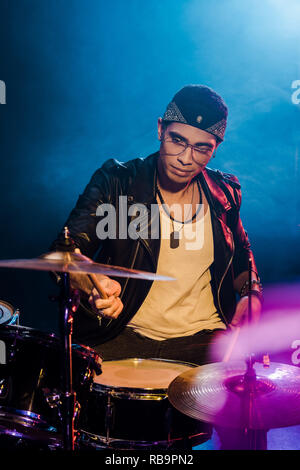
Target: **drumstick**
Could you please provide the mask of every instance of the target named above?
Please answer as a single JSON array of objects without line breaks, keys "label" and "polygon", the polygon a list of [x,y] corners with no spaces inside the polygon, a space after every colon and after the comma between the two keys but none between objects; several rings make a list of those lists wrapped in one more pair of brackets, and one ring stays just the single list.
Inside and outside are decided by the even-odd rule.
[{"label": "drumstick", "polygon": [[100,282],[95,274],[91,273],[92,274],[88,274],[88,276],[91,281],[96,289],[99,293],[103,299],[107,299],[109,298],[104,289],[100,283]]},{"label": "drumstick", "polygon": [[[103,299],[108,299],[108,296],[101,285],[97,277],[94,273],[87,274],[88,276],[88,277],[92,283]],[[81,252],[79,248],[75,248],[74,252],[78,254],[81,254]]]},{"label": "drumstick", "polygon": [[237,341],[238,337],[240,333],[241,328],[240,327],[236,327],[234,331],[228,347],[225,354],[223,359],[222,362],[228,362],[230,358]]}]

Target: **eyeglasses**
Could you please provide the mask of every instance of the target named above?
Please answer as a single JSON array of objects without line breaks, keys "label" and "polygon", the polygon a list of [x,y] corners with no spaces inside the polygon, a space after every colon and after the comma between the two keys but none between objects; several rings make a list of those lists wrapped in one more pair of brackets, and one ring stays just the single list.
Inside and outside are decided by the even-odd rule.
[{"label": "eyeglasses", "polygon": [[190,144],[182,140],[175,138],[160,139],[164,144],[164,153],[171,156],[176,156],[181,154],[185,152],[189,146],[194,151],[195,159],[201,159],[205,158],[209,159],[212,155],[213,151],[210,147],[203,146],[203,148]]}]

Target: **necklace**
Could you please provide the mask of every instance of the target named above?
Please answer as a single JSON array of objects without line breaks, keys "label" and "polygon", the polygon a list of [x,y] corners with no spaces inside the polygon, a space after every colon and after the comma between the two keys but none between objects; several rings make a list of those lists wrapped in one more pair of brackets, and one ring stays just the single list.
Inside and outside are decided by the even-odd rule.
[{"label": "necklace", "polygon": [[[160,191],[158,185],[156,187],[158,195],[164,211],[170,219],[172,224],[172,231],[170,234],[170,247],[171,249],[175,249],[179,247],[179,234],[181,230],[185,224],[190,223],[195,219],[199,212],[202,204],[202,193],[200,185],[198,181],[196,181],[200,196],[200,200],[199,207],[194,214],[191,219],[181,222],[183,221],[177,221],[171,214],[166,207],[166,204]],[[180,223],[181,225],[180,229],[175,231],[174,222]],[[192,212],[192,204],[194,196],[194,187],[193,185],[193,189],[190,209]],[[188,215],[189,216],[190,214],[190,210]]]}]

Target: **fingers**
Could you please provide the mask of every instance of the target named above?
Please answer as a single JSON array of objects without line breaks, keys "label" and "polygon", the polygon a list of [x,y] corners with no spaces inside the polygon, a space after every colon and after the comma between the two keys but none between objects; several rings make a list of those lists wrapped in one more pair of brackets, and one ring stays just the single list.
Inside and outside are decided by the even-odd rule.
[{"label": "fingers", "polygon": [[[123,304],[119,297],[116,298],[112,296],[110,299],[112,299],[112,305],[105,308],[101,307],[98,309],[104,317],[107,317],[115,319],[117,318],[123,309]],[[101,301],[97,301],[96,304],[100,305]]]},{"label": "fingers", "polygon": [[123,303],[119,297],[111,296],[107,299],[102,299],[99,295],[95,288],[93,290],[91,295],[89,298],[89,302],[100,315],[106,317],[115,319],[119,316],[123,309]]},{"label": "fingers", "polygon": [[108,296],[108,297],[113,296],[117,297],[120,295],[121,291],[121,286],[117,281],[113,280],[106,276],[94,276],[97,277],[97,283],[94,283],[94,286],[100,295],[101,298]]},{"label": "fingers", "polygon": [[[119,297],[121,290],[121,285],[116,281],[112,279],[105,275],[76,273],[71,273],[70,277],[71,279],[71,284],[72,288],[77,288],[86,294],[90,294],[92,286],[96,288],[101,297],[104,298],[111,296]],[[75,248],[74,253],[81,254],[80,248]]]},{"label": "fingers", "polygon": [[[123,309],[123,303],[119,297],[121,292],[121,286],[118,282],[103,275],[94,275],[91,277],[81,274],[78,276],[72,276],[73,287],[76,287],[89,295],[89,302],[95,311],[102,316],[115,319],[119,316]],[[75,249],[76,252],[80,253],[80,249]],[[91,284],[94,285],[91,292]]]},{"label": "fingers", "polygon": [[117,297],[120,295],[121,291],[121,285],[116,281],[109,278],[107,278],[100,282],[103,284],[105,290],[108,296],[113,296]]}]

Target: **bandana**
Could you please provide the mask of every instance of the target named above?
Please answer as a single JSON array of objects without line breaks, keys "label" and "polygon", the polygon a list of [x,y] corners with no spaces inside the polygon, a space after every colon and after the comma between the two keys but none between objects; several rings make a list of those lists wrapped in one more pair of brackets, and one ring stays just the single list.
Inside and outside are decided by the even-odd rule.
[{"label": "bandana", "polygon": [[163,117],[164,121],[184,123],[203,130],[215,136],[218,141],[223,141],[226,127],[228,111],[226,104],[221,97],[209,87],[202,85],[187,85],[177,92],[170,103],[168,105]]}]

